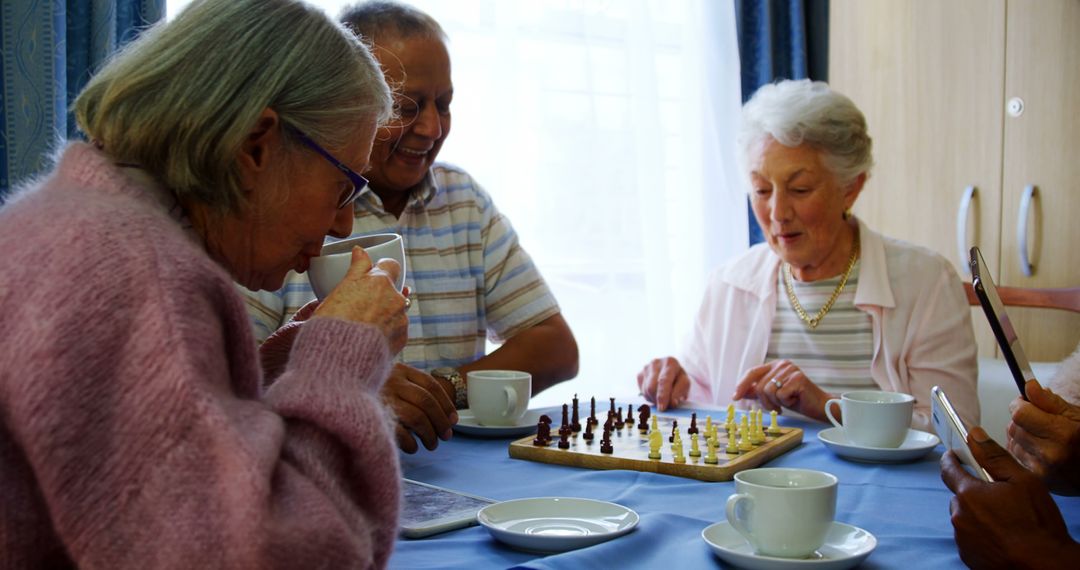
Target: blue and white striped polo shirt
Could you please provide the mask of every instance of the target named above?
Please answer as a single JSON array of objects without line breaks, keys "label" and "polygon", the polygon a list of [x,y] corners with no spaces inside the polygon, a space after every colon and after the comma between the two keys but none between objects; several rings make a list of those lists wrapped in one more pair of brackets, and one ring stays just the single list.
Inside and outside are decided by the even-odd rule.
[{"label": "blue and white striped polo shirt", "polygon": [[[528,254],[522,248],[508,219],[499,213],[489,195],[465,171],[446,164],[436,164],[410,199],[399,220],[383,209],[381,199],[367,187],[356,200],[353,237],[386,232],[400,233],[404,237],[407,266],[405,284],[412,289],[412,305],[409,310],[409,341],[397,360],[424,371],[440,366],[457,366],[480,359],[486,352],[486,338],[498,343],[560,312],[556,301]],[[254,292],[243,290],[260,343],[304,305],[315,297],[306,275],[290,272],[282,289],[275,292]]]}]

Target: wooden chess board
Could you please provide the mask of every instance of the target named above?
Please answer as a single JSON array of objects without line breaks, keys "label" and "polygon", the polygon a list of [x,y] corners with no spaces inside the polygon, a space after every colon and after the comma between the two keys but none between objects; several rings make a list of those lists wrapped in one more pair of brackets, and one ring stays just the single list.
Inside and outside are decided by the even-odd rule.
[{"label": "wooden chess board", "polygon": [[[592,443],[583,440],[584,431],[569,436],[570,449],[559,449],[557,445],[559,441],[557,424],[552,430],[552,442],[545,447],[532,444],[536,434],[511,442],[508,453],[514,458],[593,469],[623,469],[666,474],[708,481],[730,481],[738,471],[757,467],[797,446],[802,442],[803,431],[798,428],[780,426],[781,434],[767,436],[765,442],[746,452],[736,455],[726,453],[728,438],[721,425],[718,435],[719,446],[716,450],[717,465],[705,463],[707,451],[703,434],[687,435],[685,426],[689,426],[689,418],[658,416],[658,427],[663,436],[660,459],[649,459],[649,433],[643,433],[633,426],[615,430],[611,435],[613,454],[601,454],[601,433],[595,433]],[[673,459],[672,445],[667,441],[671,433],[673,420],[678,420],[686,463],[676,463]],[[690,457],[691,437],[698,437],[700,457]],[[704,421],[699,417],[698,425],[704,433]]]}]

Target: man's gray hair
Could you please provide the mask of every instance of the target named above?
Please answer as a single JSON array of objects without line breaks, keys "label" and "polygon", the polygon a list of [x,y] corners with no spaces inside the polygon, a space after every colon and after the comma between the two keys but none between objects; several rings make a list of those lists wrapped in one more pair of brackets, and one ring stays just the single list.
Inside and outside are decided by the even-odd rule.
[{"label": "man's gray hair", "polygon": [[446,34],[438,22],[426,13],[414,7],[396,2],[384,0],[373,0],[346,7],[341,13],[339,20],[367,41],[372,42],[381,37],[403,38],[424,37],[446,41]]},{"label": "man's gray hair", "polygon": [[873,165],[871,138],[868,133],[865,117],[849,98],[830,89],[826,83],[807,80],[785,80],[762,86],[744,106],[738,144],[745,167],[756,147],[770,138],[789,148],[807,144],[821,152],[822,161],[842,185],[850,184],[861,174],[869,172]]},{"label": "man's gray hair", "polygon": [[381,125],[391,116],[392,97],[379,66],[367,48],[353,34],[314,7],[297,0],[196,0],[172,21],[156,24],[114,56],[90,81],[74,103],[74,110],[79,127],[117,161],[137,163],[182,199],[200,202],[221,213],[238,211],[244,200],[235,159],[239,149],[265,108],[272,108],[279,116],[287,144],[297,144],[292,131],[301,131],[328,149],[344,148],[362,121]]}]

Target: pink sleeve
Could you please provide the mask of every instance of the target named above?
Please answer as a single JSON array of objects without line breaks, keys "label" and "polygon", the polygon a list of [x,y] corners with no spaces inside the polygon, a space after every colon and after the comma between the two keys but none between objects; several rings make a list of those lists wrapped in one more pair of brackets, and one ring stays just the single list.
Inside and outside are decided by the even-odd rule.
[{"label": "pink sleeve", "polygon": [[930,416],[931,402],[930,390],[935,385],[940,386],[948,395],[964,422],[971,426],[978,425],[980,413],[977,392],[977,349],[971,322],[970,309],[959,278],[949,266],[926,284],[926,292],[919,296],[912,314],[908,337],[905,342],[908,346],[905,356],[909,386],[907,391],[916,398],[912,428],[933,432]]},{"label": "pink sleeve", "polygon": [[[32,483],[47,509],[48,536],[59,542],[75,566],[105,568],[365,568],[386,566],[394,543],[400,490],[397,454],[377,392],[390,368],[390,355],[384,337],[373,327],[329,319],[311,319],[297,336],[288,367],[264,398],[259,392],[258,355],[241,302],[224,279],[166,285],[136,279],[119,288],[88,284],[64,300],[64,309],[26,320],[22,350],[41,357],[12,371],[17,376],[4,381],[4,418],[25,458],[25,473],[16,465],[4,477]],[[31,314],[45,302],[37,298],[26,305]],[[132,275],[103,273],[121,282]],[[162,263],[155,271],[166,274],[173,268]]]}]

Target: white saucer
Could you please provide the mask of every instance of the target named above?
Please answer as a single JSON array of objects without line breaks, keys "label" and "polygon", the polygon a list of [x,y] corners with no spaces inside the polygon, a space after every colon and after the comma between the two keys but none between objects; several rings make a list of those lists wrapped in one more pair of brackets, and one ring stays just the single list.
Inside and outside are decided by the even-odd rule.
[{"label": "white saucer", "polygon": [[815,570],[840,570],[856,566],[868,557],[877,545],[877,540],[872,534],[860,528],[834,521],[826,537],[825,544],[810,558],[800,559],[772,557],[756,554],[752,546],[726,520],[709,526],[702,531],[702,537],[718,557],[732,565],[753,570],[779,570],[795,568],[811,568]]},{"label": "white saucer", "polygon": [[898,462],[911,461],[921,458],[938,445],[940,441],[936,435],[918,430],[909,429],[904,442],[897,448],[864,447],[850,442],[844,432],[843,428],[833,427],[818,432],[818,439],[837,455],[851,460],[869,462]]},{"label": "white saucer", "polygon": [[593,545],[626,534],[635,528],[639,520],[637,513],[630,509],[614,503],[578,498],[548,497],[511,500],[484,507],[477,515],[478,522],[489,530],[493,537],[513,547],[531,552],[550,553],[566,551]]},{"label": "white saucer", "polygon": [[[516,426],[487,426],[480,424],[469,409],[458,410],[459,421],[453,428],[455,432],[476,437],[492,438],[515,437],[523,436],[536,431],[540,416],[547,413],[552,419],[554,425],[558,426],[561,421],[561,408],[548,407],[528,410]],[[554,415],[557,409],[559,416]]]}]

